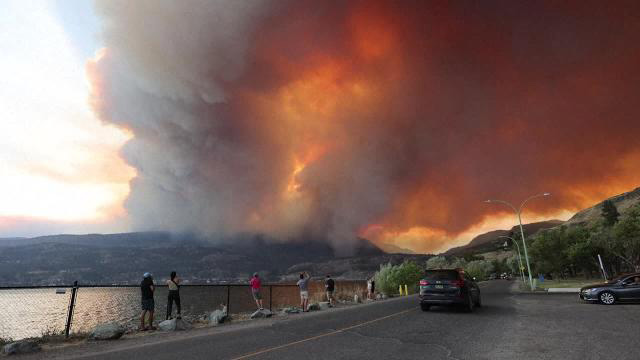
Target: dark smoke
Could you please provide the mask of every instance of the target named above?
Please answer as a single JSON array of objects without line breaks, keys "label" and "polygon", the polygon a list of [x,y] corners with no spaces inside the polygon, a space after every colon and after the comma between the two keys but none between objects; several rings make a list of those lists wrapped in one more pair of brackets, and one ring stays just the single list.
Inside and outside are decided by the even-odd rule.
[{"label": "dark smoke", "polygon": [[[123,150],[124,158],[139,171],[126,206],[137,229],[196,231],[211,234],[260,231],[282,239],[323,238],[347,253],[357,235],[371,225],[393,233],[419,227],[454,236],[499,210],[482,204],[484,198],[496,197],[514,201],[542,191],[554,192],[554,200],[532,204],[531,209],[539,214],[578,209],[602,198],[629,189],[640,183],[637,165],[640,159],[639,82],[640,2],[431,2],[189,1],[98,1],[98,10],[103,21],[106,52],[87,67],[94,86],[92,104],[103,120],[130,129],[135,136]],[[420,250],[433,250],[431,239]]]}]

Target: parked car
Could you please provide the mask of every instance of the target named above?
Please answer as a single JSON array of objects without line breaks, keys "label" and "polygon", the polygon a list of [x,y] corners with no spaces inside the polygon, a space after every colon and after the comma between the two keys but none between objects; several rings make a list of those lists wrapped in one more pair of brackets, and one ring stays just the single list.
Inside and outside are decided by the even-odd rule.
[{"label": "parked car", "polygon": [[580,290],[579,296],[581,300],[588,302],[598,302],[602,304],[609,305],[619,302],[640,302],[640,273],[633,273],[620,276],[601,284],[596,284],[583,287]]},{"label": "parked car", "polygon": [[419,282],[420,289],[419,296],[420,302],[420,306],[423,311],[428,311],[431,306],[462,306],[466,310],[470,312],[476,307],[481,307],[481,297],[480,290],[474,279],[464,272],[460,270],[442,269],[427,270],[424,278]]}]

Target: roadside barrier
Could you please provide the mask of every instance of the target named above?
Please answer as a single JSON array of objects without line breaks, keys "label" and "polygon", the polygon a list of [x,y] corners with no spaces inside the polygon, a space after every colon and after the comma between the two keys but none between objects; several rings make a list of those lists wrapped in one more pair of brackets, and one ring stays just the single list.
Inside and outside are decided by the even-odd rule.
[{"label": "roadside barrier", "polygon": [[[113,322],[119,323],[132,330],[139,325],[141,311],[140,290],[139,285],[83,285],[74,281],[74,285],[42,286],[22,286],[0,287],[0,308],[4,309],[0,324],[0,340],[19,339],[52,335],[61,335],[68,336],[90,332],[98,324]],[[181,310],[182,317],[192,322],[202,319],[210,312],[225,306],[229,313],[241,313],[254,311],[256,307],[249,284],[204,284],[198,285],[186,284],[180,286]],[[263,284],[261,293],[264,307],[271,310],[300,305],[299,287],[292,283],[279,283],[277,284]],[[354,294],[366,293],[366,281],[358,281],[338,280],[336,284],[335,299],[352,299]],[[157,284],[154,296],[155,306],[154,318],[157,322],[166,319],[168,290],[165,284]],[[316,280],[309,283],[311,301],[325,301],[324,281]],[[175,303],[172,308],[172,316],[176,315],[177,311]]]}]

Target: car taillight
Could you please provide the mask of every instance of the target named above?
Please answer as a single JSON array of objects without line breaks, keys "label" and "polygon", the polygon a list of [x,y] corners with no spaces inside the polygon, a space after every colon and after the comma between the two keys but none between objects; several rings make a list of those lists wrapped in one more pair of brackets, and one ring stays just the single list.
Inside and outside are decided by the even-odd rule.
[{"label": "car taillight", "polygon": [[462,288],[464,285],[464,281],[459,279],[458,280],[454,280],[452,283],[453,286]]},{"label": "car taillight", "polygon": [[429,285],[429,282],[426,280],[420,280],[420,286],[424,286]]}]

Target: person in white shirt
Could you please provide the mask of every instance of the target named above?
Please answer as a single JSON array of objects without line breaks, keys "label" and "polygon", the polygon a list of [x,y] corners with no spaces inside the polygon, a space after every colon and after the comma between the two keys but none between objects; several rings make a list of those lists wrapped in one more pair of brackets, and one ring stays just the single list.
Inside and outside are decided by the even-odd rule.
[{"label": "person in white shirt", "polygon": [[177,309],[177,318],[180,319],[181,317],[181,308],[179,290],[179,286],[180,280],[177,276],[176,272],[174,270],[170,275],[170,279],[166,283],[169,290],[167,304],[167,312],[166,319],[168,320],[171,318],[173,301],[175,301]]}]

